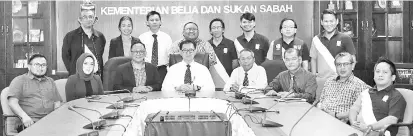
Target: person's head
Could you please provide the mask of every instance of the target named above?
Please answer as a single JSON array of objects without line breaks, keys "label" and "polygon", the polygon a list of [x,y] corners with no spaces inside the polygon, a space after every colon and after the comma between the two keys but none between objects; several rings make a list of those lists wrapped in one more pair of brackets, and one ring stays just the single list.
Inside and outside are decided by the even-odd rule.
[{"label": "person's head", "polygon": [[95,4],[89,3],[85,3],[80,5],[80,15],[78,19],[78,21],[82,27],[87,28],[92,28],[95,23],[97,20],[97,18],[95,12]]},{"label": "person's head", "polygon": [[127,16],[122,16],[124,17],[120,17],[122,18],[120,19],[118,27],[122,35],[124,35],[128,36],[132,33],[133,27],[133,23],[131,17]]},{"label": "person's head", "polygon": [[339,21],[338,20],[336,11],[331,9],[326,9],[322,12],[321,19],[321,24],[324,29],[327,33],[331,33],[335,31],[337,27]]},{"label": "person's head", "polygon": [[254,52],[251,50],[246,48],[240,51],[239,62],[243,69],[246,71],[252,68],[254,63],[255,63],[255,61]]},{"label": "person's head", "polygon": [[194,40],[198,38],[199,34],[198,25],[196,23],[192,22],[187,22],[184,26],[183,31],[183,35],[186,41],[187,40]]},{"label": "person's head", "polygon": [[45,56],[41,54],[34,54],[29,58],[28,63],[28,71],[33,75],[38,78],[44,77],[46,73],[47,69],[47,61]]},{"label": "person's head", "polygon": [[394,63],[388,59],[383,57],[380,57],[378,61],[376,63],[374,69],[374,80],[376,85],[378,86],[387,87],[395,82],[396,78],[398,77],[397,75],[397,71]]},{"label": "person's head", "polygon": [[158,30],[162,24],[161,20],[161,16],[159,12],[155,11],[150,11],[146,16],[146,25],[152,30]]},{"label": "person's head", "polygon": [[355,63],[351,54],[347,52],[341,52],[335,56],[335,61],[336,71],[340,78],[346,78],[352,75],[352,69],[353,63]]},{"label": "person's head", "polygon": [[225,29],[225,26],[224,21],[219,18],[217,18],[213,19],[210,23],[209,27],[210,29],[210,33],[213,37],[217,38],[221,37],[224,33]]},{"label": "person's head", "polygon": [[196,53],[196,43],[194,41],[190,40],[185,40],[179,43],[180,53],[183,59],[183,60],[187,61],[191,61],[193,60]]},{"label": "person's head", "polygon": [[133,41],[131,44],[131,57],[133,61],[137,63],[143,62],[146,60],[144,60],[146,56],[146,50],[145,46],[142,42],[138,41]]},{"label": "person's head", "polygon": [[282,36],[283,37],[292,37],[296,35],[297,27],[297,26],[296,22],[292,19],[288,18],[284,18],[283,20],[282,18],[279,29]]},{"label": "person's head", "polygon": [[251,13],[247,12],[243,14],[240,18],[240,26],[244,32],[249,32],[254,30],[256,24],[255,23],[255,16]]},{"label": "person's head", "polygon": [[284,52],[284,61],[286,66],[289,71],[294,71],[298,69],[300,67],[301,67],[302,60],[301,56],[301,52],[298,50],[294,48],[290,48]]},{"label": "person's head", "polygon": [[76,71],[78,75],[82,78],[85,78],[91,76],[94,70],[95,62],[94,58],[93,58],[92,54],[88,53],[82,53],[78,58],[76,64]]}]

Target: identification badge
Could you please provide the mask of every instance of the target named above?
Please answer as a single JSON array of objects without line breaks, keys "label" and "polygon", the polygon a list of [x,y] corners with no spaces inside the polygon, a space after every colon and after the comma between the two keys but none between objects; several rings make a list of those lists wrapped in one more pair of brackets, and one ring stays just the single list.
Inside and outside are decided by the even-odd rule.
[{"label": "identification badge", "polygon": [[294,45],[294,48],[298,50],[301,50],[301,45]]},{"label": "identification badge", "polygon": [[341,41],[337,41],[337,46],[341,46]]},{"label": "identification badge", "polygon": [[224,48],[223,51],[225,53],[227,53],[228,49],[227,51],[227,48]]},{"label": "identification badge", "polygon": [[389,96],[387,95],[385,95],[382,100],[385,102],[388,100]]},{"label": "identification badge", "polygon": [[278,44],[276,46],[276,50],[280,50],[281,46],[282,45]]},{"label": "identification badge", "polygon": [[260,46],[260,44],[256,44],[255,49],[257,49],[258,50]]}]

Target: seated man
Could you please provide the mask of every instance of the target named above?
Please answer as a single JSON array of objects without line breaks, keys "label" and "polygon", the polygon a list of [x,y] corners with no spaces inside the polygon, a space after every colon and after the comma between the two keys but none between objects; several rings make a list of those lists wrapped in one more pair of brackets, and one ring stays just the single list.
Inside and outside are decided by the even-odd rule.
[{"label": "seated man", "polygon": [[[405,112],[406,102],[404,98],[400,92],[395,89],[393,83],[396,78],[396,68],[393,62],[387,59],[380,58],[376,64],[374,68],[374,79],[376,86],[370,89],[366,89],[360,94],[358,98],[353,105],[350,111],[349,117],[351,125],[356,128],[362,131],[365,131],[369,129],[374,130],[379,130],[388,125],[397,123],[398,121],[402,121]],[[398,127],[389,127],[387,130],[390,132],[391,136],[395,136],[398,132]]]},{"label": "seated man", "polygon": [[248,91],[246,90],[240,90],[242,86],[243,87],[260,89],[264,89],[267,85],[267,78],[265,69],[261,66],[258,66],[255,62],[254,52],[252,50],[248,49],[243,49],[240,51],[239,62],[241,66],[235,69],[234,69],[229,80],[226,83],[223,90],[226,91]]},{"label": "seated man", "polygon": [[286,67],[289,69],[278,74],[265,90],[271,90],[267,92],[265,91],[266,95],[276,95],[276,92],[279,92],[279,95],[283,97],[294,98],[303,98],[308,100],[306,102],[313,103],[316,94],[315,93],[317,86],[316,81],[316,77],[312,73],[307,71],[301,67],[302,59],[300,51],[294,48],[290,48],[284,52],[284,60]]},{"label": "seated man", "polygon": [[179,44],[180,53],[184,61],[178,63],[171,66],[168,71],[164,81],[162,85],[162,91],[178,91],[182,92],[189,91],[195,91],[193,90],[204,92],[215,92],[215,86],[209,71],[205,66],[194,61],[194,57],[196,53],[195,49],[197,44],[189,40],[185,40]]},{"label": "seated man", "polygon": [[38,54],[34,54],[29,58],[28,63],[28,73],[18,76],[11,81],[9,88],[9,92],[7,95],[9,105],[12,111],[22,119],[16,122],[17,130],[19,133],[23,128],[23,124],[25,128],[30,126],[42,118],[50,113],[56,108],[60,106],[60,102],[62,102],[61,96],[60,96],[55,83],[53,79],[49,77],[45,76],[47,69],[47,62],[45,56]]},{"label": "seated man", "polygon": [[348,122],[348,114],[350,109],[352,105],[356,100],[360,93],[364,90],[370,88],[370,87],[361,80],[353,75],[352,71],[354,60],[351,54],[347,52],[342,52],[335,56],[335,61],[336,71],[339,76],[335,77],[328,78],[322,90],[319,103],[317,107],[331,115],[339,119],[344,122]]}]

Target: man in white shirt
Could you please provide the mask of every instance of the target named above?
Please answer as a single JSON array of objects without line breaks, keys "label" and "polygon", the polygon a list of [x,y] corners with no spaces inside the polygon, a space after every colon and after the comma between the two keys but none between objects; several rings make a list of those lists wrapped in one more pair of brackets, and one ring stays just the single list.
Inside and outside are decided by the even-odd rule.
[{"label": "man in white shirt", "polygon": [[179,44],[180,54],[184,60],[170,67],[168,72],[162,85],[162,91],[176,91],[183,92],[196,90],[202,92],[215,92],[215,86],[209,71],[205,66],[194,61],[194,57],[196,53],[196,43],[189,40],[185,40]]},{"label": "man in white shirt", "polygon": [[168,52],[171,48],[172,40],[170,36],[164,32],[160,31],[160,27],[162,23],[160,13],[159,13],[155,11],[152,11],[147,14],[146,19],[147,19],[146,24],[149,27],[150,31],[148,31],[140,35],[139,38],[140,39],[142,43],[144,43],[147,51],[147,55],[145,59],[147,62],[151,63],[157,67],[158,72],[160,76],[161,81],[163,81],[167,72],[167,68],[169,60]]},{"label": "man in white shirt", "polygon": [[237,91],[242,87],[261,89],[264,89],[267,85],[267,77],[265,69],[261,66],[257,65],[255,62],[254,52],[252,50],[245,48],[240,51],[239,60],[241,67],[234,69],[229,80],[227,81],[225,86],[224,87],[224,91]]}]

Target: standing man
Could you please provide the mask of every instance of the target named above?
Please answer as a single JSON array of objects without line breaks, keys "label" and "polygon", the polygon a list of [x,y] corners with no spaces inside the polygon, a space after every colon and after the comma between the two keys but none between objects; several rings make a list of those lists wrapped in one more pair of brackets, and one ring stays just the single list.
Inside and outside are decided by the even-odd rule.
[{"label": "standing man", "polygon": [[225,25],[222,19],[216,18],[211,21],[209,26],[212,37],[208,42],[212,45],[217,56],[220,61],[225,69],[228,75],[231,75],[231,72],[238,66],[237,57],[237,52],[235,48],[234,43],[233,41],[224,37]]},{"label": "standing man", "polygon": [[89,53],[93,55],[97,61],[95,64],[94,72],[101,76],[103,69],[103,60],[102,56],[105,48],[106,40],[103,34],[92,27],[97,22],[98,18],[96,17],[95,8],[95,4],[89,3],[85,3],[81,5],[80,16],[78,20],[80,27],[66,34],[63,41],[62,52],[62,58],[66,68],[71,76],[76,73],[76,62],[79,56],[84,53]]},{"label": "standing man", "polygon": [[296,37],[297,27],[297,26],[296,22],[292,19],[288,18],[284,18],[281,22],[279,28],[282,37],[278,39],[271,42],[268,53],[267,54],[267,59],[271,60],[282,59],[284,58],[284,52],[290,48],[294,48],[300,51],[301,57],[302,59],[301,66],[304,70],[308,71],[309,60],[310,60],[309,54],[309,50],[306,43],[302,40]]},{"label": "standing man", "polygon": [[151,63],[156,66],[159,74],[160,75],[161,83],[161,85],[163,81],[167,72],[167,68],[169,60],[168,52],[170,49],[172,42],[172,40],[170,36],[164,32],[160,31],[160,27],[162,23],[160,13],[159,13],[155,11],[152,11],[147,14],[146,19],[147,19],[146,24],[149,27],[150,31],[144,33],[139,36],[140,41],[145,44],[147,55],[145,59],[146,61]]},{"label": "standing man", "polygon": [[[313,38],[310,51],[311,63],[311,70],[313,74],[317,74],[318,89],[317,93],[319,93],[323,86],[327,78],[332,77],[336,77],[337,73],[334,62],[334,56],[341,52],[349,52],[352,56],[353,62],[357,62],[356,61],[355,53],[356,54],[355,48],[352,40],[348,35],[338,32],[337,27],[339,21],[338,20],[337,14],[334,10],[326,9],[322,12],[321,24],[324,30],[321,34],[318,35]],[[352,63],[352,70],[354,69],[355,63]]]},{"label": "standing man", "polygon": [[265,61],[269,47],[269,39],[264,36],[260,34],[256,33],[254,29],[256,25],[255,22],[255,17],[252,13],[246,12],[240,18],[240,26],[243,30],[243,34],[235,39],[234,43],[237,51],[240,52],[242,49],[247,48],[253,51],[255,55],[255,61],[257,65],[259,65]]}]

